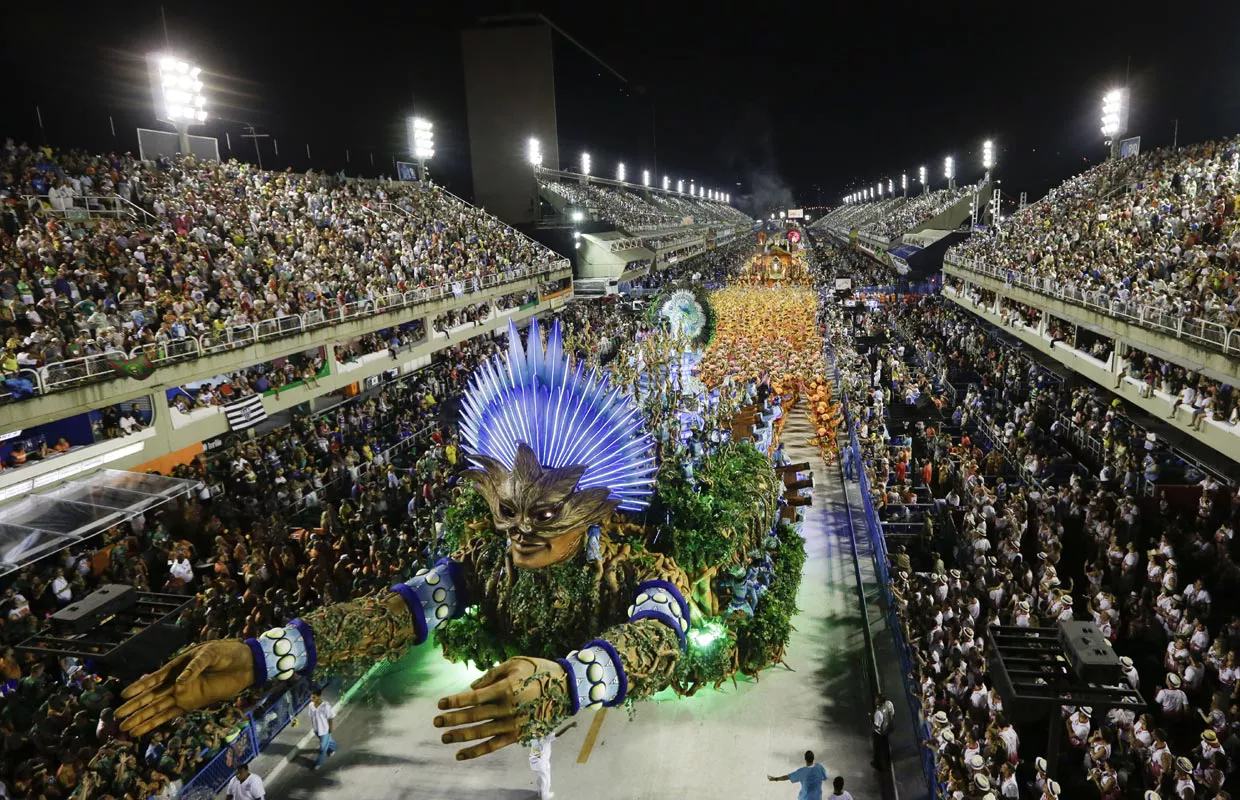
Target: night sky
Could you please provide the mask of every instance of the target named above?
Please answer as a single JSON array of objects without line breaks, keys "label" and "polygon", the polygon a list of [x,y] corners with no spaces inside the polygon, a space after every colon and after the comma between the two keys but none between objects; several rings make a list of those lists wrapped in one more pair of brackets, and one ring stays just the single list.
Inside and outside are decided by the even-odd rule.
[{"label": "night sky", "polygon": [[[580,151],[589,149],[598,173],[610,177],[621,159],[635,180],[643,167],[740,195],[756,194],[757,212],[780,206],[834,204],[851,189],[927,167],[934,185],[943,185],[943,156],[954,154],[961,182],[979,178],[981,141],[990,136],[997,144],[1003,192],[1014,200],[1023,189],[1032,200],[1063,179],[1105,156],[1098,123],[1101,94],[1128,78],[1133,100],[1129,134],[1141,134],[1144,148],[1171,144],[1177,118],[1180,144],[1240,132],[1240,3],[1117,4],[1107,3],[630,3],[331,3],[225,2],[164,3],[170,44],[203,66],[214,120],[200,132],[232,140],[232,156],[253,160],[253,143],[237,138],[247,122],[279,143],[264,142],[264,165],[390,174],[393,155],[404,158],[405,118],[415,110],[436,122],[435,176],[463,196],[471,195],[459,31],[484,13],[542,12],[625,78],[621,81],[563,40],[557,42],[557,103],[562,163],[575,167]],[[135,126],[153,126],[143,54],[165,48],[159,2],[2,3],[0,135],[59,146],[136,150]],[[36,104],[42,112],[45,134],[37,127]]]}]

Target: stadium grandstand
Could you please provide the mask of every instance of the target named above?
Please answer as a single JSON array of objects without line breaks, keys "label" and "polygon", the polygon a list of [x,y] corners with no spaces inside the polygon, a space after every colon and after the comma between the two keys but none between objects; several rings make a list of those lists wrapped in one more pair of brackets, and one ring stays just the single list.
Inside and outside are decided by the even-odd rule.
[{"label": "stadium grandstand", "polygon": [[751,232],[754,220],[716,195],[690,187],[689,193],[546,169],[536,169],[542,211],[536,227],[544,230],[572,228],[577,260],[578,291],[589,294],[630,283],[648,270],[730,244],[739,234]]},{"label": "stadium grandstand", "polygon": [[[1085,155],[1013,111],[985,109],[996,136],[945,157],[942,182],[857,176],[859,160],[888,156],[873,133],[977,118],[979,96],[1000,96],[988,71],[1035,85],[1045,61],[984,64],[936,27],[850,75],[850,94],[893,102],[839,104],[788,73],[787,47],[818,47],[822,25],[780,25],[770,40],[748,14],[715,14],[704,45],[637,50],[650,90],[598,55],[631,49],[631,40],[583,24],[598,52],[541,14],[465,19],[457,10],[417,30],[436,69],[460,56],[464,86],[377,54],[360,68],[339,58],[343,79],[416,91],[418,113],[365,92],[387,126],[409,135],[390,159],[395,179],[355,175],[353,159],[262,161],[281,147],[245,122],[256,164],[238,146],[237,120],[212,117],[239,57],[222,47],[215,77],[167,52],[146,57],[156,111],[90,148],[38,120],[0,152],[0,800],[357,800],[371,797],[528,798],[603,798],[791,797],[881,800],[1229,800],[1240,795],[1240,222],[1240,140],[1229,117],[1184,145],[1178,119],[1163,139],[1128,135],[1128,84],[1103,96],[1102,136]],[[563,168],[594,127],[590,151],[629,149],[630,163],[691,163],[684,175],[732,171],[725,193],[649,170]],[[849,8],[828,9],[840,29],[876,30],[888,12]],[[1164,60],[1134,70],[1134,88],[1185,84]],[[719,47],[738,67],[682,76],[685,52],[708,67]],[[686,18],[670,5],[655,19],[625,8],[642,32]],[[382,26],[337,8],[331,20],[379,38]],[[47,63],[13,59],[14,84],[36,81]],[[744,102],[710,113],[715,77]],[[937,74],[905,100],[921,51]],[[822,205],[827,181],[853,182],[836,207]],[[256,99],[296,87],[253,75]],[[703,123],[677,143],[663,117]],[[902,160],[940,131],[890,144]],[[845,38],[831,43],[843,59],[873,55]],[[1108,15],[1125,49],[1142,34]],[[784,181],[779,164],[825,173]],[[1195,113],[1163,100],[1150,117]],[[1203,80],[1209,99],[1226,110],[1224,91]],[[115,27],[81,24],[103,42]],[[81,99],[83,127],[101,107]],[[955,183],[965,152],[976,171]],[[75,19],[53,8],[29,18]]]}]

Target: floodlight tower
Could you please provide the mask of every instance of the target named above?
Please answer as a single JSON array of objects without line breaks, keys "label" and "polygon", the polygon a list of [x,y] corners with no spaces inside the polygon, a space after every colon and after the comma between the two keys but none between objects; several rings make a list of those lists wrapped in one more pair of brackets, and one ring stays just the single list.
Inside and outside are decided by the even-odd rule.
[{"label": "floodlight tower", "polygon": [[948,182],[948,190],[955,190],[955,168],[953,156],[947,156],[944,163],[945,169],[945,176]]},{"label": "floodlight tower", "polygon": [[434,142],[433,125],[428,119],[413,116],[410,120],[410,136],[413,147],[413,151],[419,166],[419,179],[423,181],[427,180],[426,161],[434,156]]},{"label": "floodlight tower", "polygon": [[985,171],[984,183],[989,184],[991,181],[991,171],[995,165],[995,161],[993,141],[988,139],[983,144],[983,149],[982,160]]},{"label": "floodlight tower", "polygon": [[617,170],[617,181],[623,183],[625,179],[626,172],[624,162],[619,162]]},{"label": "floodlight tower", "polygon": [[887,190],[888,196],[894,196],[894,185],[893,180],[889,178],[888,181]]},{"label": "floodlight tower", "polygon": [[170,55],[162,54],[149,56],[151,68],[153,99],[157,117],[172,124],[178,135],[178,149],[184,155],[190,154],[189,131],[190,126],[204,123],[207,119],[206,100],[203,94],[203,83],[200,78],[201,67]]},{"label": "floodlight tower", "polygon": [[664,174],[662,181],[662,189],[665,191],[669,191],[670,183],[670,178]]},{"label": "floodlight tower", "polygon": [[908,178],[907,173],[902,173],[902,191],[904,198],[907,198],[908,182]]},{"label": "floodlight tower", "polygon": [[541,166],[543,161],[543,157],[539,140],[534,137],[529,137],[527,145],[527,160],[532,166],[536,173]]},{"label": "floodlight tower", "polygon": [[1125,87],[1111,90],[1104,96],[1102,106],[1101,131],[1111,149],[1111,157],[1116,159],[1119,155],[1119,137],[1126,133],[1129,115],[1129,89]]},{"label": "floodlight tower", "polygon": [[919,183],[923,186],[923,195],[928,191],[927,178],[927,171],[925,166],[921,166],[919,169]]},{"label": "floodlight tower", "polygon": [[677,180],[676,187],[676,192],[683,195],[684,193],[683,187],[684,181],[682,180]]},{"label": "floodlight tower", "polygon": [[651,183],[651,176],[649,170],[643,170],[642,175],[642,182],[645,187],[650,187]]}]

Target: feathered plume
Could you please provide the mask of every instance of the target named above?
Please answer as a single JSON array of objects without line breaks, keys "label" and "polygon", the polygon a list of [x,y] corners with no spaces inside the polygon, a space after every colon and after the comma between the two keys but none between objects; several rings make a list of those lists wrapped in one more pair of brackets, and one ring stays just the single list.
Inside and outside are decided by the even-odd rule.
[{"label": "feathered plume", "polygon": [[[644,420],[632,398],[611,387],[608,378],[594,369],[586,376],[583,363],[572,371],[563,350],[559,321],[553,323],[544,352],[539,325],[531,320],[527,346],[523,348],[517,327],[510,322],[508,356],[498,355],[477,369],[464,396],[462,420],[463,443],[469,454],[490,457],[511,471],[516,464],[519,444],[525,443],[533,450],[543,469],[585,466],[577,489],[606,487],[621,510],[634,511],[647,507],[656,469],[652,438],[644,431]],[[484,466],[478,459],[470,459],[479,466]]]}]

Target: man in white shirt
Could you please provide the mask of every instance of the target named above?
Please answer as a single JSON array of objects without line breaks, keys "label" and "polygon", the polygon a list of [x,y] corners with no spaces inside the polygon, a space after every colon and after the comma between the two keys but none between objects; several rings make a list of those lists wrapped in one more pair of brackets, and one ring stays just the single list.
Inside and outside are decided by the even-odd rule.
[{"label": "man in white shirt", "polygon": [[193,568],[188,558],[183,555],[178,559],[175,553],[172,559],[168,563],[172,577],[181,581],[183,585],[187,586],[192,582],[193,576]]},{"label": "man in white shirt", "polygon": [[576,722],[572,722],[562,728],[557,732],[550,733],[545,737],[535,739],[530,742],[529,764],[535,775],[535,785],[539,800],[549,800],[554,797],[551,787],[551,755],[552,743],[560,736],[564,735],[567,731],[576,726]]},{"label": "man in white shirt", "polygon": [[1175,720],[1182,718],[1188,703],[1187,696],[1181,688],[1182,680],[1180,676],[1174,673],[1167,673],[1166,686],[1157,692],[1155,700],[1162,710],[1164,719]]},{"label": "man in white shirt", "polygon": [[873,754],[872,767],[878,770],[886,770],[890,763],[889,737],[892,727],[895,714],[894,704],[881,693],[878,693],[875,699],[875,707],[872,720],[872,738]]},{"label": "man in white shirt", "polygon": [[321,688],[315,687],[311,694],[311,701],[307,707],[314,734],[320,739],[319,756],[313,768],[318,769],[329,756],[334,754],[338,750],[338,746],[333,736],[335,712],[331,705],[322,698]]},{"label": "man in white shirt", "polygon": [[64,568],[57,568],[55,577],[52,582],[51,588],[58,601],[62,604],[69,604],[72,600],[72,591],[68,581],[65,577]]},{"label": "man in white shirt", "polygon": [[263,783],[260,777],[251,773],[247,764],[243,764],[238,767],[237,775],[233,777],[228,786],[226,792],[230,800],[265,800],[265,791]]}]

